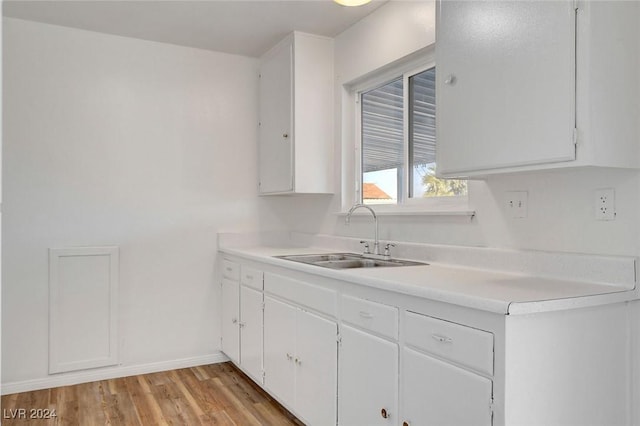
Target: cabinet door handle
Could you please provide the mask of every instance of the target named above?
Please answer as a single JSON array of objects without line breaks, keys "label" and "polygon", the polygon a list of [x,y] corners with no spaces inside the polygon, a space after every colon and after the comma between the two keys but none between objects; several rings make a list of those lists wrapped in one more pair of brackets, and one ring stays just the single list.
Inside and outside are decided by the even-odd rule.
[{"label": "cabinet door handle", "polygon": [[237,318],[232,318],[232,322],[233,324],[237,324],[238,322]]},{"label": "cabinet door handle", "polygon": [[452,343],[452,339],[446,336],[445,336],[434,334],[433,333],[432,338],[435,340],[442,343]]},{"label": "cabinet door handle", "polygon": [[444,81],[445,84],[448,85],[454,85],[456,81],[456,76],[453,74],[449,74]]},{"label": "cabinet door handle", "polygon": [[293,359],[291,358],[293,358],[291,354],[287,353],[286,356],[287,360],[289,360],[289,361]]},{"label": "cabinet door handle", "polygon": [[384,408],[382,408],[381,411],[381,416],[386,419],[390,417],[390,413]]},{"label": "cabinet door handle", "polygon": [[301,365],[301,361],[297,356],[295,359],[295,363],[299,365]]},{"label": "cabinet door handle", "polygon": [[281,136],[286,139],[286,137],[287,139],[289,135],[286,133],[285,133]]},{"label": "cabinet door handle", "polygon": [[368,312],[364,311],[360,311],[359,313],[360,317],[367,319],[372,319],[373,317],[373,315]]},{"label": "cabinet door handle", "polygon": [[239,326],[240,328],[244,328],[246,324],[247,323],[241,322],[240,321]]}]

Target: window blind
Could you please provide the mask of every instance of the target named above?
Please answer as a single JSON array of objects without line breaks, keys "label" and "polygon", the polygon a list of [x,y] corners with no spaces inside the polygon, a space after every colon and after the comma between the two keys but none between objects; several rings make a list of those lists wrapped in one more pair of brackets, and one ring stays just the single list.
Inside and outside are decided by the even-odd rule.
[{"label": "window blind", "polygon": [[[361,97],[362,125],[362,167],[364,173],[401,167],[404,163],[403,122],[404,116],[403,79],[399,78],[378,88],[363,93]],[[409,78],[410,98],[410,122],[413,164],[429,164],[435,162],[435,67]]]}]

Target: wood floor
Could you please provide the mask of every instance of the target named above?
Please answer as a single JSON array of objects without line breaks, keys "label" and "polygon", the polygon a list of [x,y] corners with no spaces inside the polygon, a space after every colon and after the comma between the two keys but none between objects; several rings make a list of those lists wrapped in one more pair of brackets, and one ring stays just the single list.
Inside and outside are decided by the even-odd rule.
[{"label": "wood floor", "polygon": [[[2,396],[2,426],[23,425],[121,425],[125,426],[176,425],[303,425],[241,372],[229,363],[211,365],[109,380]],[[55,410],[56,418],[46,419],[29,417],[45,417],[48,410]]]}]

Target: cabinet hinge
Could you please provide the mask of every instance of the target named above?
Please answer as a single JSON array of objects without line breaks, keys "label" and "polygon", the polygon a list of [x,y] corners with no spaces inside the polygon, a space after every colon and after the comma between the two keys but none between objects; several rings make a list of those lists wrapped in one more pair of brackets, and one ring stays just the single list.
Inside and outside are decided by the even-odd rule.
[{"label": "cabinet hinge", "polygon": [[577,145],[578,141],[578,129],[576,128],[573,129],[572,140],[574,145]]},{"label": "cabinet hinge", "polygon": [[[493,397],[491,397],[491,399],[489,402],[489,413],[491,414],[491,418],[492,422],[494,417],[495,417],[496,409],[496,405],[494,399],[493,401]],[[493,422],[492,423],[493,425]]]}]

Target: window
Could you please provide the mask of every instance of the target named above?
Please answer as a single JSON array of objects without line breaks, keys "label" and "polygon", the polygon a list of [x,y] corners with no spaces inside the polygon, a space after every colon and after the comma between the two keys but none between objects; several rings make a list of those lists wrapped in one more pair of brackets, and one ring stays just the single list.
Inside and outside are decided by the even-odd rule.
[{"label": "window", "polygon": [[358,92],[360,108],[360,186],[361,190],[358,198],[365,204],[404,204],[417,202],[426,198],[433,198],[463,196],[467,195],[467,183],[463,180],[440,179],[435,176],[436,131],[435,127],[436,107],[435,84],[436,67],[432,66],[412,73],[407,73],[374,88]]}]

